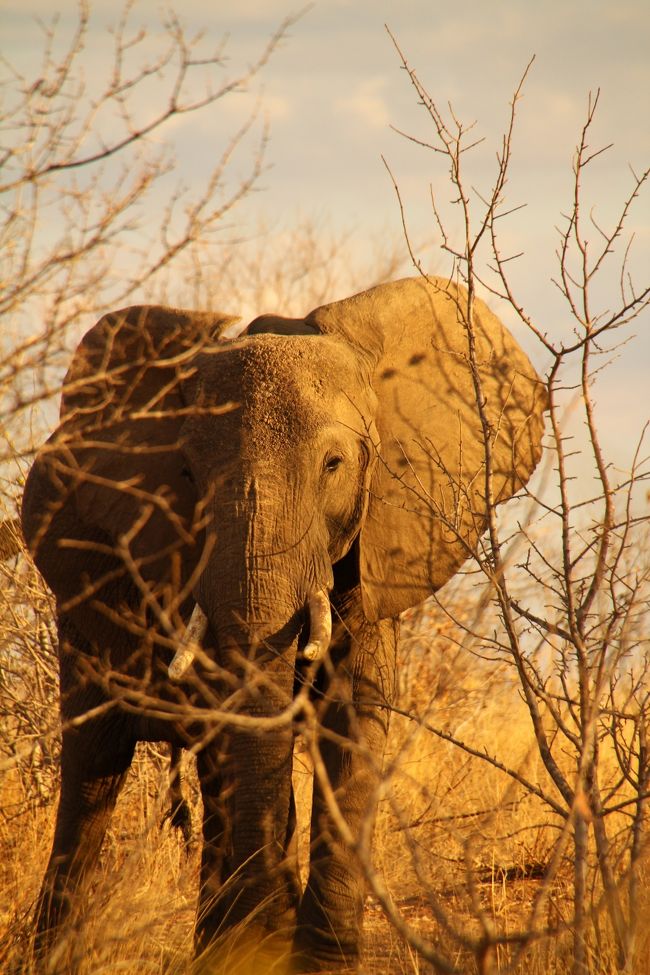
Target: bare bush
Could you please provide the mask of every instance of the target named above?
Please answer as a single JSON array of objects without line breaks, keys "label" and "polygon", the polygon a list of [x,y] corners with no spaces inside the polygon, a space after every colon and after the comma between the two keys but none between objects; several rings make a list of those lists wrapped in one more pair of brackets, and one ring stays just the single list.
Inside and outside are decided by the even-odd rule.
[{"label": "bare bush", "polygon": [[[472,131],[430,95],[395,43],[402,63],[431,124],[432,136],[427,145],[449,172],[459,219],[452,226],[432,194],[432,212],[451,263],[450,275],[466,283],[469,298],[457,308],[467,334],[467,356],[475,376],[476,405],[483,422],[485,454],[483,473],[485,498],[493,499],[491,452],[499,431],[488,422],[473,340],[473,297],[480,289],[507,303],[539,343],[548,363],[549,425],[546,468],[536,487],[523,492],[517,525],[504,523],[490,504],[486,537],[472,556],[478,576],[460,613],[442,596],[438,608],[456,632],[447,642],[473,652],[482,679],[509,670],[510,695],[486,696],[461,731],[461,718],[445,729],[418,705],[401,713],[456,749],[456,763],[473,782],[467,763],[485,767],[484,777],[499,775],[504,783],[482,813],[477,802],[448,801],[448,855],[459,867],[452,889],[462,894],[467,925],[454,923],[439,876],[440,860],[431,831],[423,847],[421,822],[434,822],[440,794],[457,795],[461,780],[449,775],[451,751],[433,783],[421,783],[417,815],[396,807],[398,827],[406,834],[413,870],[448,951],[406,922],[383,883],[368,865],[371,886],[407,942],[438,971],[456,970],[451,958],[460,947],[482,971],[495,962],[501,971],[518,967],[531,952],[541,959],[565,957],[565,966],[574,972],[642,971],[649,947],[639,917],[649,909],[639,886],[648,862],[646,829],[648,793],[647,723],[649,702],[647,516],[641,506],[641,490],[649,475],[643,428],[626,472],[618,476],[603,454],[593,388],[596,375],[627,335],[630,323],[649,307],[650,286],[635,286],[628,270],[632,240],[624,241],[626,221],[650,173],[632,174],[630,190],[610,228],[601,228],[583,189],[586,172],[596,167],[602,150],[589,148],[589,138],[599,97],[591,98],[575,155],[573,198],[559,233],[557,285],[573,321],[572,331],[553,338],[553,330],[531,320],[510,282],[510,260],[500,245],[500,222],[513,208],[505,193],[511,158],[516,110],[526,75],[514,94],[510,122],[499,149],[493,187],[483,194],[470,188],[465,154],[477,144]],[[517,880],[516,861],[499,856],[495,838],[518,830],[527,852],[519,864],[519,877],[541,878],[513,924],[480,894],[483,877]],[[565,434],[563,420],[569,396],[582,413],[593,479],[590,485],[575,477],[575,445]],[[519,814],[503,824],[508,803],[520,809],[524,801],[535,809],[536,827]],[[522,755],[512,745],[527,719],[528,728]],[[506,723],[503,740],[496,730],[495,699]],[[454,530],[450,516],[431,499],[437,513]],[[390,764],[393,775],[403,775],[404,760]],[[424,274],[414,249],[409,245],[413,263]],[[471,829],[463,828],[462,816],[472,816]],[[485,837],[494,862],[485,862]],[[564,899],[569,868],[571,899]],[[619,282],[618,303],[611,290]],[[409,822],[421,830],[408,834]],[[612,279],[610,265],[619,260]]]},{"label": "bare bush", "polygon": [[[0,159],[2,210],[0,228],[2,297],[0,311],[3,323],[1,382],[3,414],[10,419],[4,431],[3,464],[26,452],[24,411],[58,392],[67,358],[82,326],[108,308],[128,304],[135,295],[161,294],[185,254],[198,242],[206,253],[221,231],[223,221],[256,184],[263,169],[267,127],[258,108],[234,132],[225,130],[217,145],[206,145],[206,158],[213,160],[203,178],[187,189],[175,172],[175,123],[186,117],[199,118],[215,113],[224,99],[250,89],[292,21],[284,21],[252,64],[238,73],[226,69],[226,41],[208,49],[204,37],[190,37],[173,12],[164,17],[159,35],[133,26],[131,5],[126,3],[112,30],[112,52],[102,55],[102,70],[93,70],[90,82],[84,76],[91,6],[81,0],[74,35],[63,44],[55,23],[45,30],[43,59],[37,79],[27,78],[5,61],[7,96],[2,113],[3,147]],[[234,165],[245,152],[250,161],[241,176]],[[39,440],[52,421],[50,415],[34,432]]]}]

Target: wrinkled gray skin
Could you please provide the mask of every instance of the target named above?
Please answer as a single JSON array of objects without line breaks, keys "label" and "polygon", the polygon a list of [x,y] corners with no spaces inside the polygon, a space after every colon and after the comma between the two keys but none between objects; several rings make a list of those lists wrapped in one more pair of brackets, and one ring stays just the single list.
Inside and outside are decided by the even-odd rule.
[{"label": "wrinkled gray skin", "polygon": [[[372,818],[393,690],[398,614],[442,585],[466,559],[484,526],[484,453],[467,351],[467,336],[457,310],[465,295],[443,281],[411,280],[390,284],[315,311],[305,320],[259,319],[240,340],[216,341],[228,317],[155,308],[135,308],[106,317],[83,339],[66,380],[60,429],[39,454],[26,486],[23,511],[24,535],[58,603],[63,730],[62,783],[54,843],[37,910],[38,948],[49,950],[99,854],[109,818],[138,740],[167,740],[175,747],[196,745],[204,811],[200,900],[195,933],[199,951],[242,919],[261,942],[270,931],[291,946],[295,971],[356,971],[365,886],[360,866],[340,838],[317,777],[314,789],[309,880],[302,893],[291,848],[294,825],[291,768],[294,729],[289,721],[261,730],[229,724],[222,711],[248,716],[275,717],[291,703],[305,673],[302,649],[310,636],[306,603],[320,589],[330,594],[334,631],[326,657],[312,668],[312,699],[321,727],[320,752],[341,813],[354,835]],[[539,458],[544,398],[531,364],[484,306],[480,304],[480,369],[497,438],[493,454],[496,500],[504,500],[525,483]],[[176,638],[197,602],[209,621],[200,654],[178,684],[167,677]]]}]

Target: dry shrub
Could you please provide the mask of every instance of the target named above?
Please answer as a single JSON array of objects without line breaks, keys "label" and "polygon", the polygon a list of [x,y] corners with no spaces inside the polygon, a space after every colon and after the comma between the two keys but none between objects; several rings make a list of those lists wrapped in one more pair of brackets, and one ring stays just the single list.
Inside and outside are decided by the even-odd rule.
[{"label": "dry shrub", "polygon": [[[559,826],[537,799],[501,771],[481,759],[480,754],[498,755],[502,762],[534,780],[545,773],[535,749],[528,718],[511,673],[502,661],[489,661],[464,649],[462,628],[432,606],[407,619],[400,649],[400,699],[391,723],[386,766],[391,775],[391,788],[381,804],[377,825],[376,866],[408,922],[441,946],[449,958],[459,949],[458,932],[479,934],[482,914],[503,930],[520,928],[531,904],[526,887],[539,885]],[[563,897],[565,880],[560,874],[554,880],[556,896]],[[479,755],[468,753],[458,742],[466,742]],[[469,612],[456,614],[467,620]]]},{"label": "dry shrub", "polygon": [[[448,594],[448,616],[432,605],[406,617],[400,649],[398,705],[392,717],[386,764],[388,779],[377,822],[375,865],[409,924],[457,957],[459,932],[478,931],[482,917],[504,934],[519,931],[528,922],[532,899],[545,882],[543,873],[552,859],[561,824],[537,798],[483,756],[494,756],[532,782],[547,784],[526,711],[511,671],[502,660],[490,659],[468,640],[459,622],[471,615],[477,595],[466,586]],[[92,909],[75,924],[68,948],[81,974],[119,965],[122,971],[181,971],[189,964],[198,879],[201,803],[192,756],[184,756],[183,787],[192,808],[194,832],[188,853],[179,834],[162,821],[167,808],[168,753],[166,747],[140,744],[116,810],[90,894]],[[0,833],[0,884],[6,893],[0,917],[0,967],[24,957],[30,934],[30,917],[51,840],[57,785],[57,731],[56,672],[50,598],[26,557],[4,564],[1,608],[3,664],[0,704],[3,714]],[[527,952],[525,966],[530,973],[571,970],[571,861],[567,850],[551,881],[542,926],[557,934],[540,939]],[[416,952],[388,924],[373,898],[366,914],[366,959],[369,973],[426,972]],[[299,815],[300,862],[304,879],[308,861],[311,766],[299,738],[293,765]],[[638,965],[649,950],[649,865],[646,857],[640,872]],[[601,757],[604,783],[618,774],[611,748],[605,740]],[[225,955],[245,972],[247,959],[235,950],[245,942],[235,932]],[[610,834],[623,845],[629,825],[621,810]],[[510,948],[499,945],[498,966],[507,967]],[[606,955],[609,935],[602,923],[600,950]]]},{"label": "dry shrub", "polygon": [[[497,943],[493,956],[496,970],[569,973],[573,968],[573,852],[566,840],[564,822],[526,784],[552,789],[552,782],[539,755],[529,714],[512,669],[503,660],[485,655],[468,637],[469,620],[473,621],[477,597],[463,584],[448,594],[448,615],[431,603],[406,617],[399,653],[400,694],[391,722],[386,762],[390,782],[380,806],[376,829],[375,867],[410,929],[427,937],[448,958],[463,958],[464,971],[477,971],[475,956],[461,944],[469,934],[478,939],[486,925]],[[367,913],[369,961],[374,953],[378,972],[390,944],[388,972],[430,971],[406,940],[388,927],[377,903],[371,900]],[[596,880],[590,892],[595,936],[589,971],[609,971],[608,961],[617,951],[605,914],[602,889]],[[650,860],[647,849],[639,866],[638,931],[632,973],[646,972],[650,958],[650,897],[647,886]],[[622,895],[628,875],[630,814],[626,806],[607,818]],[[604,790],[616,784],[621,802],[634,800],[634,789],[621,787],[619,763],[610,738],[604,736],[598,762]],[[518,932],[531,931],[534,901],[544,889],[544,915],[537,919],[539,933],[522,957],[518,955]],[[597,858],[593,836],[587,853],[594,876]],[[567,751],[562,772],[573,775],[572,757]]]}]

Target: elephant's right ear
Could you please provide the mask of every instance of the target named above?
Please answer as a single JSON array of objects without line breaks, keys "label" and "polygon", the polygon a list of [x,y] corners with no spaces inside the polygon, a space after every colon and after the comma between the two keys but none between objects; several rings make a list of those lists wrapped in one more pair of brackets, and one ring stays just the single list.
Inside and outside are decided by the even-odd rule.
[{"label": "elephant's right ear", "polygon": [[[368,512],[359,537],[361,591],[365,613],[370,620],[395,615],[423,600],[446,582],[477,549],[489,506],[508,499],[527,481],[539,460],[547,399],[545,387],[516,341],[483,302],[475,298],[470,328],[467,290],[441,278],[397,280],[315,310],[306,319],[322,332],[345,339],[361,356],[377,397],[378,456],[370,486]],[[486,458],[491,462],[491,498],[486,498]],[[479,395],[484,404],[481,416]]]},{"label": "elephant's right ear", "polygon": [[84,335],[78,346],[64,381],[61,405],[61,420],[72,420],[75,426],[103,426],[144,411],[159,413],[165,403],[178,403],[178,395],[182,382],[191,372],[193,359],[206,345],[216,342],[227,327],[239,321],[239,317],[216,312],[197,312],[160,306],[133,306],[107,314]]},{"label": "elephant's right ear", "polygon": [[[57,484],[61,499],[60,522],[76,526],[76,538],[83,538],[83,525],[97,528],[114,540],[135,528],[130,543],[132,554],[157,552],[177,544],[194,512],[193,490],[183,475],[183,461],[178,444],[180,427],[194,407],[196,358],[206,347],[214,344],[224,329],[238,318],[218,313],[186,311],[156,306],[135,306],[105,315],[81,340],[66,376],[61,405],[61,427],[41,452],[39,464],[51,486]],[[167,504],[171,494],[177,503]]]}]

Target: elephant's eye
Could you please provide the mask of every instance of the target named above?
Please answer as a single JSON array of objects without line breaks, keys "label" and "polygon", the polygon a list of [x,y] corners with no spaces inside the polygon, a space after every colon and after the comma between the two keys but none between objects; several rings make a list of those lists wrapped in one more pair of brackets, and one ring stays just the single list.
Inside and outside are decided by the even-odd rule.
[{"label": "elephant's eye", "polygon": [[337,454],[328,456],[325,462],[324,468],[326,472],[331,473],[335,472],[340,466],[343,462],[343,457]]},{"label": "elephant's eye", "polygon": [[338,454],[331,454],[325,462],[325,469],[328,474],[332,474],[337,471],[343,462],[343,458]]},{"label": "elephant's eye", "polygon": [[186,464],[181,469],[181,476],[186,479],[191,483],[194,483],[194,478],[192,473],[190,469]]}]

